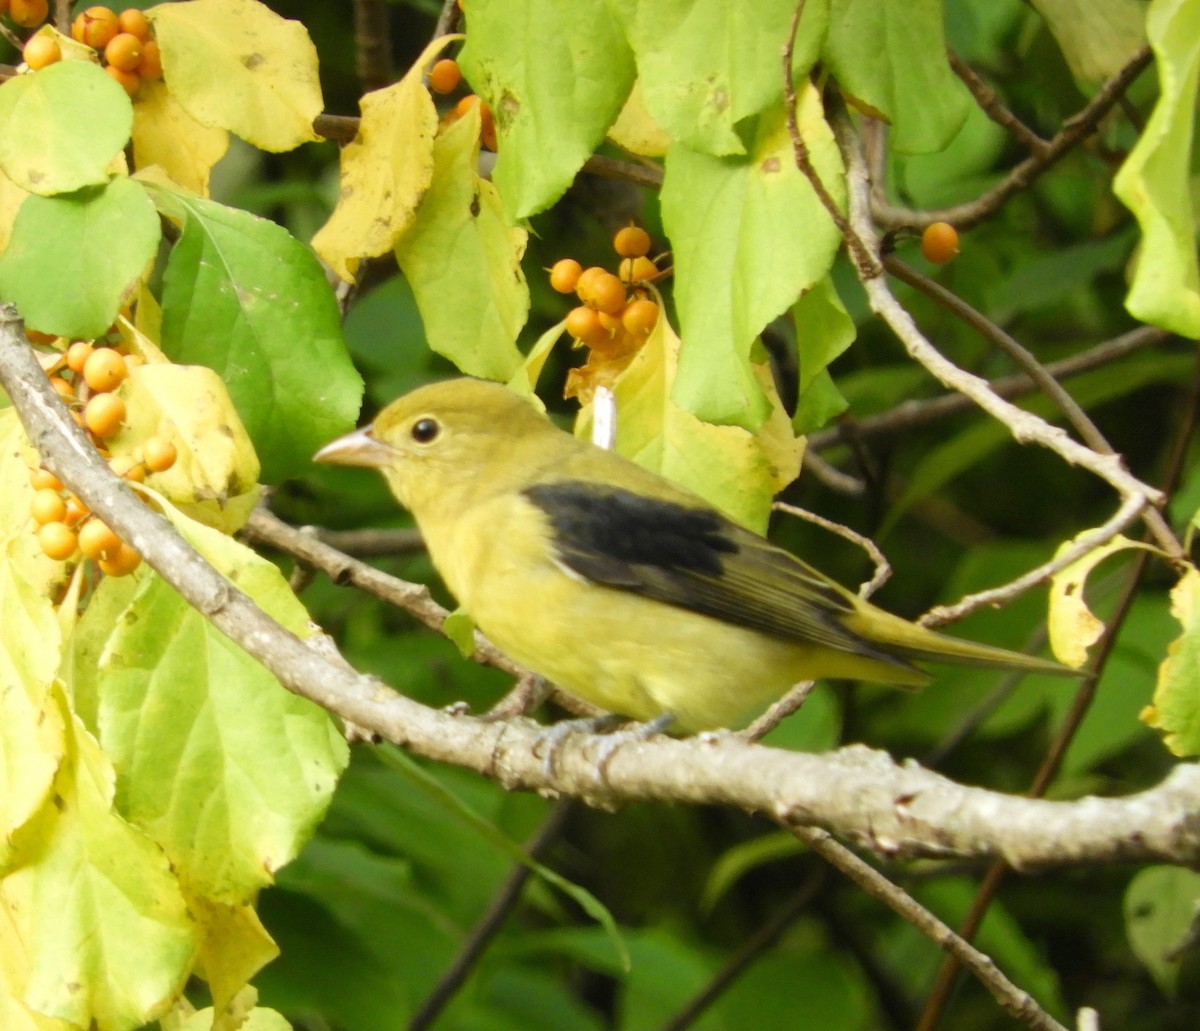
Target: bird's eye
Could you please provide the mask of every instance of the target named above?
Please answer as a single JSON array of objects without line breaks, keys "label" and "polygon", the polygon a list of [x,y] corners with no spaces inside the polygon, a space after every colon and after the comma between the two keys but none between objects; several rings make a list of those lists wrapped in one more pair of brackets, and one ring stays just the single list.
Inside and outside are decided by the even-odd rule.
[{"label": "bird's eye", "polygon": [[437,420],[429,417],[424,417],[417,420],[413,425],[411,431],[411,436],[417,443],[424,444],[430,443],[438,437],[441,428]]}]

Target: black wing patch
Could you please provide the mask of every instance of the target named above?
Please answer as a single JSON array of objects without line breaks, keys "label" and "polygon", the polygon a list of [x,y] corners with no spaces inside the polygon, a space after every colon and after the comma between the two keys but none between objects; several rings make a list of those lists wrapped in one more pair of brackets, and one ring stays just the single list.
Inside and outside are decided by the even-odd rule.
[{"label": "black wing patch", "polygon": [[841,620],[856,611],[852,596],[796,557],[731,522],[716,511],[643,496],[619,488],[569,481],[528,487],[523,494],[548,517],[559,562],[578,575],[607,586],[633,591],[663,602],[776,636],[817,643],[912,670],[909,664],[849,630]]}]

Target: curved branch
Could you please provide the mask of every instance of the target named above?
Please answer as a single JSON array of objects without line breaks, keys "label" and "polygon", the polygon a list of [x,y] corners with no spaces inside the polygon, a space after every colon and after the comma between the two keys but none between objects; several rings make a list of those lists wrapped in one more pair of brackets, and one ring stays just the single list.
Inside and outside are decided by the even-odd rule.
[{"label": "curved branch", "polygon": [[1003,858],[1018,870],[1084,863],[1148,861],[1200,866],[1200,767],[1180,764],[1158,787],[1121,799],[1085,798],[1069,802],[1028,799],[957,784],[912,763],[899,764],[885,753],[857,744],[826,755],[792,753],[745,742],[730,733],[633,742],[612,750],[600,775],[595,754],[611,743],[604,737],[575,731],[562,738],[553,765],[543,761],[544,731],[527,720],[495,722],[428,708],[402,696],[375,678],[353,672],[320,646],[305,642],[280,626],[213,568],[160,516],[117,479],[74,423],[44,375],[11,307],[0,308],[0,379],[43,462],[98,515],[142,554],[142,558],[213,624],[271,671],[286,687],[354,723],[427,758],[472,769],[511,788],[578,797],[592,805],[613,806],[639,800],[695,804],[723,804],[763,813],[786,828],[819,826],[886,855]]}]

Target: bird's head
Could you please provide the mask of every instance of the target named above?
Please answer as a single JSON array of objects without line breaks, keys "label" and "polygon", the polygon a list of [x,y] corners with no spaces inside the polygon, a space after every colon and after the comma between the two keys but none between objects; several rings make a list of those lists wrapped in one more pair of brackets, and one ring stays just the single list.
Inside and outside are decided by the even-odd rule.
[{"label": "bird's head", "polygon": [[525,399],[498,383],[462,378],[424,386],[396,400],[381,411],[371,425],[335,440],[316,453],[314,460],[326,463],[379,468],[400,501],[410,509],[420,508],[425,501],[435,501],[489,474],[489,467],[511,464],[509,450],[524,438],[553,431],[549,422]]}]

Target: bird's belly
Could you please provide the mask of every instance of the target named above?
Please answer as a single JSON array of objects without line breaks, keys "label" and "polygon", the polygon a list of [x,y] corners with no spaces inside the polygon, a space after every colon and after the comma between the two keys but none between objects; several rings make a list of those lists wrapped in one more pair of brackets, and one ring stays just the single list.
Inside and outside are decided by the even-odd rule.
[{"label": "bird's belly", "polygon": [[620,590],[568,579],[557,567],[532,580],[528,568],[521,570],[522,589],[477,592],[467,607],[483,632],[514,659],[591,704],[643,721],[670,712],[683,730],[741,726],[779,698],[820,659],[819,650],[775,638]]}]

